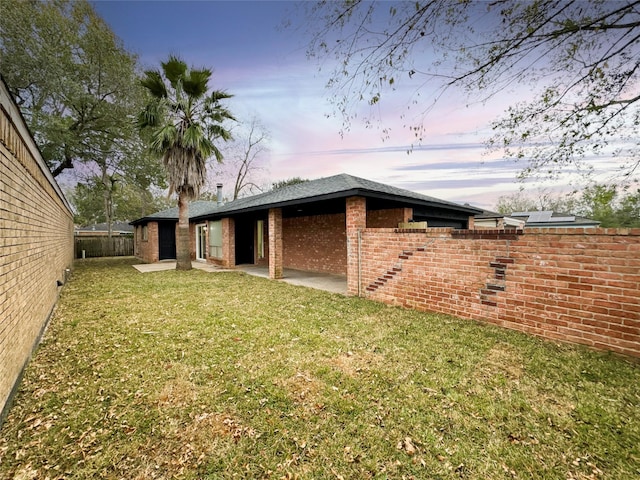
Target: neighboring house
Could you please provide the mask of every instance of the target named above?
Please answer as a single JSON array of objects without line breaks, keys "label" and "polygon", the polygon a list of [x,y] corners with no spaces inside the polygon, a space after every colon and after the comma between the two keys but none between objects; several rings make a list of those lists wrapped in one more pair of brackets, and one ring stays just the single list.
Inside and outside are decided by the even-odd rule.
[{"label": "neighboring house", "polygon": [[523,229],[525,225],[525,220],[511,217],[500,213],[489,211],[483,211],[482,214],[474,216],[474,229]]},{"label": "neighboring house", "polygon": [[[366,228],[396,228],[408,222],[425,222],[430,227],[468,228],[473,216],[482,212],[478,209],[442,200],[345,174],[309,181],[223,204],[199,201],[189,205],[193,259],[229,267],[244,264],[269,266],[270,278],[281,278],[283,268],[347,275],[347,266],[358,246],[358,232]],[[135,220],[135,256],[148,263],[175,257],[175,243],[178,209],[172,208]]]},{"label": "neighboring house", "polygon": [[474,228],[506,229],[541,228],[597,228],[600,224],[600,222],[583,217],[549,211],[514,212],[507,215],[489,211],[485,211],[481,214],[474,217]]},{"label": "neighboring house", "polygon": [[[108,227],[107,223],[101,223],[82,227],[75,227],[75,236],[108,236]],[[112,235],[116,236],[123,235],[132,235],[134,232],[134,228],[131,224],[123,222],[114,222],[112,225]]]},{"label": "neighboring house", "polygon": [[525,228],[554,228],[558,227],[567,228],[597,228],[601,222],[583,217],[550,211],[531,211],[527,212],[512,212],[509,217],[525,221]]}]

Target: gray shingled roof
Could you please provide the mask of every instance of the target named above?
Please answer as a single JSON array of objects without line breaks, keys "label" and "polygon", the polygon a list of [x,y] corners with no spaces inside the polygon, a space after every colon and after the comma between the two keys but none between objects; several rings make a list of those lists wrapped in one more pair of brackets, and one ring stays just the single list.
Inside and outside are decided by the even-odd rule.
[{"label": "gray shingled roof", "polygon": [[213,216],[220,216],[225,214],[273,208],[314,201],[358,195],[405,201],[409,203],[433,206],[446,207],[473,214],[481,211],[473,207],[461,205],[392,186],[345,174],[340,174],[334,176],[322,178],[292,185],[260,194],[236,200],[225,204],[219,207],[215,206],[208,211],[198,214],[191,215],[191,218]]},{"label": "gray shingled roof", "polygon": [[[337,198],[343,198],[356,195],[406,202],[409,204],[445,208],[451,209],[471,214],[481,213],[479,209],[465,205],[461,205],[403,189],[346,174],[341,174],[333,176],[307,181],[256,195],[235,200],[220,206],[215,202],[194,202],[189,204],[189,213],[190,219],[199,219],[224,216],[228,214],[268,209]],[[146,220],[166,220],[178,218],[178,208],[174,207],[137,220],[131,223],[141,223]]]},{"label": "gray shingled roof", "polygon": [[[179,215],[178,206],[156,212],[131,222],[132,225],[144,222],[150,220],[178,220]],[[189,214],[190,218],[200,215],[204,212],[210,211],[212,209],[218,204],[214,201],[195,201],[189,203]]]},{"label": "gray shingled roof", "polygon": [[514,212],[509,215],[513,218],[524,219],[526,222],[526,226],[599,226],[600,222],[589,218],[563,213],[552,211],[528,211],[524,212]]}]

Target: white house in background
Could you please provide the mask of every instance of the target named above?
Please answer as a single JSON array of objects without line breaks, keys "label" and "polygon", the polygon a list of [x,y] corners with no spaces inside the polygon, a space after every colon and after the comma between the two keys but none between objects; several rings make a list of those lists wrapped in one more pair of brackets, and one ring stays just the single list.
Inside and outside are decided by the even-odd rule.
[{"label": "white house in background", "polygon": [[550,211],[531,211],[529,212],[514,212],[509,215],[510,218],[525,221],[525,228],[552,228],[556,227],[569,228],[598,228],[601,222],[583,217]]},{"label": "white house in background", "polygon": [[600,222],[583,217],[550,211],[540,211],[514,212],[507,215],[489,211],[485,211],[481,214],[474,217],[474,227],[477,229],[487,228],[488,229],[513,229],[536,228],[554,228],[558,227],[567,228],[595,228],[599,226]]}]

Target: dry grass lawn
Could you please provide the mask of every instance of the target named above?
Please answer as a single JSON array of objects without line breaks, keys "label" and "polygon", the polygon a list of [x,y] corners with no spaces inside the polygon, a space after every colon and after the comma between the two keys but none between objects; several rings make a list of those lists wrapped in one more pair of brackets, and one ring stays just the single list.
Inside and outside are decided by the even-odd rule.
[{"label": "dry grass lawn", "polygon": [[131,267],[132,259],[78,262],[72,281],[65,287],[55,318],[29,367],[4,426],[0,443],[0,478],[15,479],[103,478],[108,479],[370,479],[542,479],[640,479],[640,365],[621,358],[583,348],[546,342],[521,334],[441,315],[420,313],[253,277],[241,273],[167,272],[141,274]]}]

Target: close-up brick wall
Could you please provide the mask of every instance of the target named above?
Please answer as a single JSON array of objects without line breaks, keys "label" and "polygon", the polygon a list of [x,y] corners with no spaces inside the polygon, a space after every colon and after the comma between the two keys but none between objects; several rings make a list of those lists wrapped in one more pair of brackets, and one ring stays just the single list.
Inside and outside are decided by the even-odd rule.
[{"label": "close-up brick wall", "polygon": [[318,215],[283,219],[283,244],[284,252],[283,256],[285,268],[346,275],[346,244],[345,213]]},{"label": "close-up brick wall", "polygon": [[[360,286],[364,296],[391,304],[454,315],[464,318],[488,322],[550,339],[577,343],[640,357],[640,229],[529,229],[524,232],[455,230],[444,228],[433,228],[421,233],[390,229],[367,229],[362,232]],[[350,293],[357,294],[357,287],[350,285]],[[358,271],[349,271],[350,277],[358,277]]]},{"label": "close-up brick wall", "polygon": [[6,410],[12,392],[46,325],[58,298],[60,287],[66,280],[72,266],[74,250],[73,218],[70,206],[44,163],[36,146],[4,83],[0,80],[0,413]]},{"label": "close-up brick wall", "polygon": [[[159,236],[158,222],[153,221],[148,223],[145,225],[137,225],[135,228],[135,244],[134,253],[136,257],[146,263],[153,263],[159,261],[159,250],[158,246]],[[147,235],[145,240],[143,231],[146,227],[147,231]]]},{"label": "close-up brick wall", "polygon": [[395,209],[371,210],[367,211],[366,224],[367,228],[384,228],[397,227],[399,223],[406,222],[412,217],[413,208],[397,208]]}]

